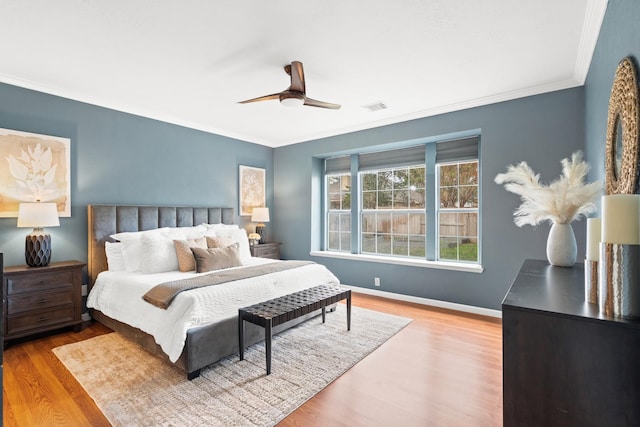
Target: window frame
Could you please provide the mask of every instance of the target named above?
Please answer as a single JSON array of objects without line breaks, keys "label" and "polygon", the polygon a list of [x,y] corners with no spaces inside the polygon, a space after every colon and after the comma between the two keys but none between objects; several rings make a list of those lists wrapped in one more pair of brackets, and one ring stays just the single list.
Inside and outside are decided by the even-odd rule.
[{"label": "window frame", "polygon": [[[341,172],[333,172],[324,174],[325,196],[325,209],[324,222],[325,226],[324,241],[324,247],[331,251],[343,253],[351,253],[352,247],[351,241],[352,241],[353,230],[352,211],[351,207],[353,203],[353,178],[351,173]],[[328,180],[336,176],[349,176],[351,181],[350,200],[350,204],[349,209],[332,209],[331,204],[330,195],[335,193],[330,192]],[[331,222],[330,217],[331,213],[338,214],[339,228],[337,232],[339,235],[339,249],[328,249],[330,245],[330,238],[329,233],[331,233],[330,224]],[[342,230],[342,222],[341,217],[346,214],[348,212],[350,225],[348,235],[349,233],[349,246],[348,250],[342,249],[343,240],[342,240],[344,232]],[[343,193],[341,184],[339,193],[341,196],[341,208],[342,206],[342,197]]]},{"label": "window frame", "polygon": [[[480,136],[479,131],[459,133],[454,137],[424,138],[420,144],[411,146],[406,143],[390,144],[383,146],[390,149],[391,158],[404,147],[414,148],[421,146],[425,161],[418,164],[425,166],[425,206],[423,211],[425,216],[425,257],[401,256],[366,253],[362,253],[362,188],[360,180],[361,173],[365,171],[392,169],[410,164],[371,167],[370,162],[372,155],[387,153],[379,149],[355,151],[322,158],[322,175],[323,215],[321,245],[320,249],[310,251],[311,256],[364,261],[478,273],[483,273],[481,249],[482,245],[481,226],[482,190],[480,148]],[[478,207],[473,209],[477,216],[477,261],[453,261],[439,258],[439,183],[439,164],[450,163],[463,163],[469,160],[478,161]],[[327,175],[335,174],[336,161],[332,163],[333,169],[330,173],[327,167],[328,160],[340,160],[342,165],[341,173],[351,174],[351,252],[341,252],[328,250],[328,216],[329,208]],[[363,168],[361,163],[362,153],[367,157],[367,167]],[[346,169],[345,164],[350,164],[350,170]],[[394,212],[390,209],[379,212]],[[447,160],[438,161],[439,156]]]},{"label": "window frame", "polygon": [[[475,264],[481,264],[480,216],[480,163],[479,159],[471,160],[471,159],[466,160],[451,161],[436,163],[435,167],[436,185],[435,183],[436,193],[435,211],[436,233],[435,239],[436,247],[436,261],[447,262],[455,262]],[[460,259],[459,247],[457,247],[457,259],[454,260],[445,258],[441,258],[441,231],[440,214],[442,213],[462,214],[467,213],[476,214],[476,236],[462,236],[456,233],[456,236],[444,236],[447,237],[454,237],[458,239],[461,237],[475,237],[477,240],[476,261],[464,260]],[[444,208],[440,207],[442,185],[441,184],[441,175],[440,171],[442,166],[458,165],[458,177],[460,176],[459,169],[461,164],[477,163],[477,198],[477,206],[473,208],[456,207]],[[455,187],[459,190],[462,185],[458,182]]]},{"label": "window frame", "polygon": [[[359,197],[358,212],[359,225],[358,234],[359,243],[358,248],[360,254],[376,256],[387,256],[414,259],[426,259],[427,235],[426,236],[427,220],[426,205],[427,207],[426,192],[427,182],[426,164],[424,162],[410,165],[375,169],[362,170],[357,172]],[[395,193],[396,189],[393,187],[389,190],[380,190],[378,186],[380,181],[379,177],[381,172],[390,172],[394,174],[398,171],[403,170],[407,170],[407,176],[411,176],[410,168],[424,168],[424,181],[421,187],[417,187],[416,190],[422,190],[425,195],[424,205],[420,208],[411,208],[411,198],[408,197],[406,207],[395,208]],[[388,234],[390,239],[390,254],[378,252],[376,243],[376,252],[365,251],[365,234],[372,234],[362,229],[365,222],[365,215],[375,214],[376,219],[375,221],[378,225],[378,215],[382,215],[386,214],[390,215],[390,230]],[[409,228],[407,223],[407,234],[394,232],[394,215],[405,215],[410,216],[422,213],[423,217],[421,222],[425,229],[424,234],[411,234]],[[378,207],[379,199],[377,196],[376,208],[365,208],[365,192],[375,193],[378,197],[381,191],[391,191],[391,208],[382,208]],[[411,255],[411,246],[410,242],[412,237],[422,236],[422,247],[425,254],[421,257]],[[394,249],[396,240],[396,236],[407,236],[407,255],[403,255],[394,253]],[[365,190],[362,175],[376,173],[376,190]],[[407,193],[411,191],[410,180],[407,184]],[[377,229],[373,234],[380,234]],[[408,223],[411,220],[407,218]]]}]

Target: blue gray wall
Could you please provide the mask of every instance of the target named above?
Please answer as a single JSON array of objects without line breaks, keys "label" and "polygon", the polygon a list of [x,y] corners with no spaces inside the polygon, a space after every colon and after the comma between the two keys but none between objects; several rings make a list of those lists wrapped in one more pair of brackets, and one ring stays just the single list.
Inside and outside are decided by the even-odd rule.
[{"label": "blue gray wall", "polygon": [[[501,301],[524,260],[528,258],[544,259],[549,225],[519,228],[514,225],[512,214],[519,204],[519,198],[492,182],[495,175],[505,170],[506,166],[524,160],[548,182],[558,177],[561,171],[561,160],[584,146],[584,101],[582,88],[575,88],[451,113],[275,149],[274,166],[275,209],[272,216],[278,239],[283,242],[282,251],[286,258],[313,259],[328,266],[346,284],[373,289],[374,277],[380,277],[382,285],[379,290],[432,299],[495,309],[499,309]],[[481,274],[357,261],[310,257],[309,250],[316,247],[320,212],[316,198],[320,181],[317,171],[318,162],[312,159],[329,153],[465,131],[481,129],[481,209],[482,261],[485,271]],[[580,254],[584,254],[585,228],[583,220],[573,224]]]},{"label": "blue gray wall", "polygon": [[[52,236],[53,260],[77,259],[83,261],[87,260],[87,205],[100,203],[231,206],[238,210],[238,164],[267,168],[267,204],[272,205],[273,176],[272,171],[273,149],[203,132],[8,85],[0,84],[0,127],[23,131],[71,138],[71,190],[72,214],[70,218],[60,218],[61,226],[47,229]],[[0,252],[4,252],[5,265],[24,264],[24,237],[30,230],[16,228],[16,218],[0,218]],[[236,218],[242,224],[249,217]]]},{"label": "blue gray wall", "polygon": [[618,63],[627,56],[633,57],[637,68],[640,57],[640,3],[636,0],[615,0],[609,2],[589,71],[585,84],[585,114],[586,142],[585,152],[593,164],[591,178],[604,180],[605,146],[608,108],[612,85]]}]

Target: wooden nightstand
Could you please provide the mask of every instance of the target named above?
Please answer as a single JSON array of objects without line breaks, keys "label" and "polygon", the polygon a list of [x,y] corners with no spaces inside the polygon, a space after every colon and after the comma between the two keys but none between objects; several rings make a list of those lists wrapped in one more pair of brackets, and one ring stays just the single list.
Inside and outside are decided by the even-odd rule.
[{"label": "wooden nightstand", "polygon": [[82,273],[85,263],[74,261],[52,263],[45,267],[14,266],[5,268],[3,282],[4,342],[15,339],[46,331],[74,325],[76,331],[80,331],[82,320],[81,316],[82,308]]},{"label": "wooden nightstand", "polygon": [[250,246],[251,252],[252,257],[258,257],[274,259],[280,259],[280,242],[266,242],[264,243]]}]

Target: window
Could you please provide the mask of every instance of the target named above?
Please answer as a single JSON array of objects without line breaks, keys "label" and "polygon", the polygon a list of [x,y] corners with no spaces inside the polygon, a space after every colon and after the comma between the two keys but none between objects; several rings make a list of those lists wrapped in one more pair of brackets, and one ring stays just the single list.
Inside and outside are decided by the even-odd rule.
[{"label": "window", "polygon": [[394,150],[361,153],[325,159],[325,228],[324,251],[389,258],[421,260],[437,262],[480,264],[479,209],[480,205],[478,137],[428,143]]},{"label": "window", "polygon": [[362,226],[361,239],[361,253],[366,253],[401,256],[425,257],[426,218],[425,207],[425,164],[417,166],[361,172],[359,178],[361,185],[361,222]]},{"label": "window", "polygon": [[344,174],[332,174],[326,175],[326,184],[328,191],[328,207],[327,211],[328,249],[334,251],[338,251],[351,252],[351,175],[342,173]]},{"label": "window", "polygon": [[439,186],[438,191],[439,206],[438,211],[439,249],[437,258],[441,260],[478,262],[478,161],[477,161],[459,162],[438,165]]}]

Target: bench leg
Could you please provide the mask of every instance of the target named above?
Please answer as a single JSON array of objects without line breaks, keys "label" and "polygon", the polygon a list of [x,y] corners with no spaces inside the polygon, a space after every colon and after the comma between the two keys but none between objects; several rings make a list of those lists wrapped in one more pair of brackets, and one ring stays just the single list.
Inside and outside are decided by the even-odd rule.
[{"label": "bench leg", "polygon": [[326,308],[324,305],[322,308],[322,321],[323,325],[325,323],[326,315]]},{"label": "bench leg", "polygon": [[272,333],[272,322],[270,318],[265,325],[265,340],[266,362],[266,367],[267,375],[271,374],[271,355]]},{"label": "bench leg", "polygon": [[239,339],[239,358],[240,360],[244,360],[244,321],[241,315],[238,316],[239,321],[238,325],[239,331],[238,335]]},{"label": "bench leg", "polygon": [[351,325],[351,294],[350,292],[347,298],[347,327],[348,331],[350,331]]}]

